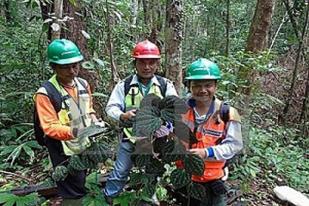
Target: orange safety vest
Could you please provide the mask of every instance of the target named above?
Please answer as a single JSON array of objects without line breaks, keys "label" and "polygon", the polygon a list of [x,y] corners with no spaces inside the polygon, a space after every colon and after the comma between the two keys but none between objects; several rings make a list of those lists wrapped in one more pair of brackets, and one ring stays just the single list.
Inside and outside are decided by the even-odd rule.
[{"label": "orange safety vest", "polygon": [[[218,120],[219,116],[219,112],[221,105],[221,101],[215,98],[215,112],[202,124],[201,124],[195,129],[195,117],[193,108],[190,108],[187,113],[182,116],[183,122],[190,128],[193,133],[196,129],[195,135],[198,142],[193,144],[192,144],[191,148],[207,148],[219,144],[225,137],[225,132],[226,125],[222,120]],[[192,180],[198,182],[207,182],[219,179],[224,176],[224,171],[223,169],[225,164],[225,160],[217,160],[213,158],[207,158],[204,162],[204,174],[201,176],[192,175]],[[231,107],[232,113],[236,112],[235,115],[231,115],[231,110],[230,113],[230,118],[236,117],[235,120],[240,121],[238,114],[235,109]],[[179,168],[183,168],[183,161],[177,161],[175,165]]]}]

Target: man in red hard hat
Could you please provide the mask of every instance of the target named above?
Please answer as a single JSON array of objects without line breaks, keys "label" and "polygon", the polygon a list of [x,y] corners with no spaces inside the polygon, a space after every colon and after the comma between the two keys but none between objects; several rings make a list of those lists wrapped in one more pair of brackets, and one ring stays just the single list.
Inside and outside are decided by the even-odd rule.
[{"label": "man in red hard hat", "polygon": [[[133,50],[132,56],[134,59],[134,63],[136,70],[136,74],[131,75],[118,83],[113,90],[110,97],[105,110],[109,117],[119,122],[124,122],[128,123],[136,114],[136,109],[138,109],[143,97],[149,94],[153,94],[161,98],[172,95],[177,95],[176,91],[171,81],[155,74],[160,65],[160,52],[157,46],[148,40],[146,40],[136,44]],[[131,155],[134,151],[136,143],[134,135],[132,133],[132,124],[126,124],[121,135],[121,142],[120,142],[114,169],[111,173],[103,190],[104,195],[106,200],[109,201],[120,193],[125,185],[132,167]]]}]

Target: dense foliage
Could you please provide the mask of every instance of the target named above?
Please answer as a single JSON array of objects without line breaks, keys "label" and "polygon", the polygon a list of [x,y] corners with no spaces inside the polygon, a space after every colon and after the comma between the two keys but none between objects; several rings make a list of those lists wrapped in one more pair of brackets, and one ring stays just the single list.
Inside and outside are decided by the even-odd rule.
[{"label": "dense foliage", "polygon": [[[308,149],[308,105],[302,105],[306,96],[308,58],[305,54],[300,59],[299,70],[296,74],[296,86],[294,92],[289,97],[289,89],[291,84],[297,48],[300,42],[300,34],[305,22],[305,17],[308,6],[305,1],[293,0],[290,9],[292,16],[288,16],[284,1],[277,1],[274,10],[267,50],[258,54],[249,54],[244,51],[249,29],[254,12],[256,1],[237,0],[230,3],[228,12],[227,1],[203,0],[183,1],[184,17],[184,28],[182,44],[182,67],[184,68],[197,57],[205,57],[217,62],[223,72],[223,78],[219,86],[218,97],[228,100],[237,108],[242,116],[243,134],[245,149],[234,161],[231,165],[230,179],[240,185],[240,190],[244,193],[243,201],[251,202],[254,195],[256,201],[269,197],[274,186],[286,184],[298,190],[308,193],[309,172]],[[38,183],[52,185],[52,168],[48,159],[47,151],[34,140],[32,125],[33,95],[39,85],[51,75],[46,58],[48,21],[43,21],[39,3],[48,4],[50,0],[28,0],[24,1],[4,0],[0,3],[0,170],[0,204],[13,205],[30,205],[42,200],[38,200],[38,194],[34,193],[23,197],[15,196],[9,192],[13,188]],[[87,47],[90,56],[83,65],[85,69],[95,71],[100,75],[96,98],[103,107],[111,90],[111,57],[108,51],[108,34],[112,34],[114,48],[113,57],[121,78],[134,71],[130,58],[131,50],[135,42],[149,36],[151,32],[150,26],[156,25],[157,33],[157,42],[162,50],[161,73],[165,70],[164,58],[165,52],[164,34],[165,18],[165,0],[155,1],[156,6],[147,7],[159,9],[152,11],[152,22],[147,22],[144,17],[147,13],[140,4],[135,15],[130,0],[116,1],[106,1],[82,0],[80,3],[87,29],[83,33],[87,40]],[[131,201],[136,202],[141,200],[150,201],[151,194],[155,193],[160,201],[173,201],[165,187],[170,184],[179,187],[191,184],[186,171],[176,169],[167,161],[163,161],[165,152],[161,150],[161,157],[152,160],[153,165],[146,167],[147,156],[138,156],[135,160],[137,167],[131,175],[129,186],[132,190],[122,194],[114,203],[125,204]],[[139,121],[149,120],[150,126],[146,129],[138,124],[133,127],[139,132],[147,132],[147,136],[151,136],[153,131],[165,120],[175,120],[168,107],[164,108],[158,103],[155,108],[142,110],[148,117]],[[101,205],[102,199],[96,164],[90,169],[87,181],[88,195],[84,200],[85,205]],[[108,140],[104,139],[111,147],[116,148],[116,133],[108,133]],[[170,137],[165,149],[173,151],[177,142],[175,137]],[[74,156],[70,167],[76,169],[86,167]],[[286,114],[281,114],[287,99],[291,99],[292,105]],[[308,53],[308,33],[303,40],[304,46],[301,54]],[[227,44],[227,13],[229,13],[229,53],[226,52]],[[254,72],[255,81],[250,83],[246,74]],[[105,162],[104,171],[112,169],[108,163],[113,157]],[[249,87],[251,91],[250,96],[243,94]],[[279,115],[284,116],[285,122],[279,121]],[[297,22],[296,26],[291,23],[291,17]],[[108,30],[108,18],[112,26]],[[59,172],[64,173],[66,169],[60,168]],[[100,114],[104,119],[106,114]],[[185,97],[185,88],[182,93]]]}]

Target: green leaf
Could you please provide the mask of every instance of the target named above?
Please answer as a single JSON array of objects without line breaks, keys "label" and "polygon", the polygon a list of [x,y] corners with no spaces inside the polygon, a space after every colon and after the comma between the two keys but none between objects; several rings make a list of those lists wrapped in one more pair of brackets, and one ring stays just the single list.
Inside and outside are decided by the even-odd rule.
[{"label": "green leaf", "polygon": [[94,61],[99,65],[103,67],[105,66],[104,61],[98,58],[93,58]]},{"label": "green leaf", "polygon": [[154,174],[158,176],[160,176],[164,173],[166,169],[164,167],[164,163],[160,161],[157,159],[152,158],[150,162],[150,165],[149,162],[146,166],[145,171],[147,174]]},{"label": "green leaf", "polygon": [[113,205],[117,205],[120,204],[122,206],[126,206],[130,205],[131,201],[135,200],[136,198],[136,194],[133,192],[124,192],[118,196],[117,197],[113,199]]},{"label": "green leaf", "polygon": [[191,185],[190,183],[189,190],[188,194],[194,198],[198,200],[203,200],[206,196],[206,191],[204,187],[200,184],[196,183],[192,183]]},{"label": "green leaf", "polygon": [[198,156],[194,154],[189,154],[185,156],[184,163],[184,167],[187,173],[197,175],[199,176],[203,174],[204,170],[204,163],[203,159],[202,159]]},{"label": "green leaf", "polygon": [[159,185],[156,189],[156,195],[159,201],[167,200],[168,196],[168,194],[167,189]]},{"label": "green leaf", "polygon": [[33,160],[34,156],[34,152],[30,147],[25,144],[26,145],[22,145],[24,146],[22,147],[25,152],[30,158],[30,164]]},{"label": "green leaf", "polygon": [[147,184],[145,185],[144,185],[143,189],[143,193],[146,197],[151,198],[155,192],[156,188],[156,184]]},{"label": "green leaf", "polygon": [[149,94],[145,96],[142,100],[140,104],[140,109],[146,108],[150,108],[155,107],[157,109],[159,109],[159,105],[161,100],[161,98],[156,95],[152,94]]},{"label": "green leaf", "polygon": [[187,173],[186,172],[185,170],[181,169],[176,169],[171,173],[171,177],[170,177],[172,185],[177,189],[181,188],[187,185],[191,182],[191,175]]},{"label": "green leaf", "polygon": [[133,122],[133,133],[138,137],[151,137],[156,130],[159,129],[162,124],[162,122],[159,116],[158,111],[155,107],[144,107],[144,108],[137,111],[136,118],[135,122]]},{"label": "green leaf", "polygon": [[62,181],[66,178],[68,174],[68,170],[65,166],[59,165],[58,165],[55,169],[52,175],[52,177],[56,182],[58,181]]},{"label": "green leaf", "polygon": [[17,157],[19,157],[20,154],[23,146],[23,144],[22,144],[18,146],[17,146],[8,157],[6,160],[12,159],[11,160],[10,166],[11,164],[11,167],[14,163]]},{"label": "green leaf", "polygon": [[40,145],[38,143],[36,140],[29,140],[31,141],[27,141],[25,144],[30,147],[36,149],[40,149],[44,148]]},{"label": "green leaf", "polygon": [[95,92],[91,95],[94,97],[104,97],[105,98],[109,96],[103,93]]},{"label": "green leaf", "polygon": [[16,147],[16,145],[7,145],[3,146],[0,146],[0,150],[1,150],[0,156],[6,156],[8,154],[12,153]]},{"label": "green leaf", "polygon": [[94,196],[90,194],[88,194],[83,198],[82,205],[85,206],[107,206],[110,204],[106,203],[106,202],[102,194],[96,195]]},{"label": "green leaf", "polygon": [[139,167],[144,167],[150,163],[152,158],[152,156],[148,154],[135,154],[137,155],[132,155],[132,159],[134,160],[136,166]]}]

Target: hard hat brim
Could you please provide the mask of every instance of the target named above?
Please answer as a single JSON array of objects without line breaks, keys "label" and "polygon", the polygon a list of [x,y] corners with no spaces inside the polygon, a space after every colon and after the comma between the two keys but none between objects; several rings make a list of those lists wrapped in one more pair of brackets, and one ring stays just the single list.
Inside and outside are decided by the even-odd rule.
[{"label": "hard hat brim", "polygon": [[79,56],[70,58],[58,60],[49,60],[50,63],[53,63],[61,65],[67,64],[71,64],[79,62],[83,60],[84,59],[82,55]]},{"label": "hard hat brim", "polygon": [[150,55],[133,55],[133,58],[142,59],[148,59],[146,58],[151,59],[159,59],[160,57],[160,55],[152,55],[148,54]]},{"label": "hard hat brim", "polygon": [[222,77],[218,77],[211,75],[193,75],[195,76],[185,77],[185,80],[220,80],[221,78]]}]

